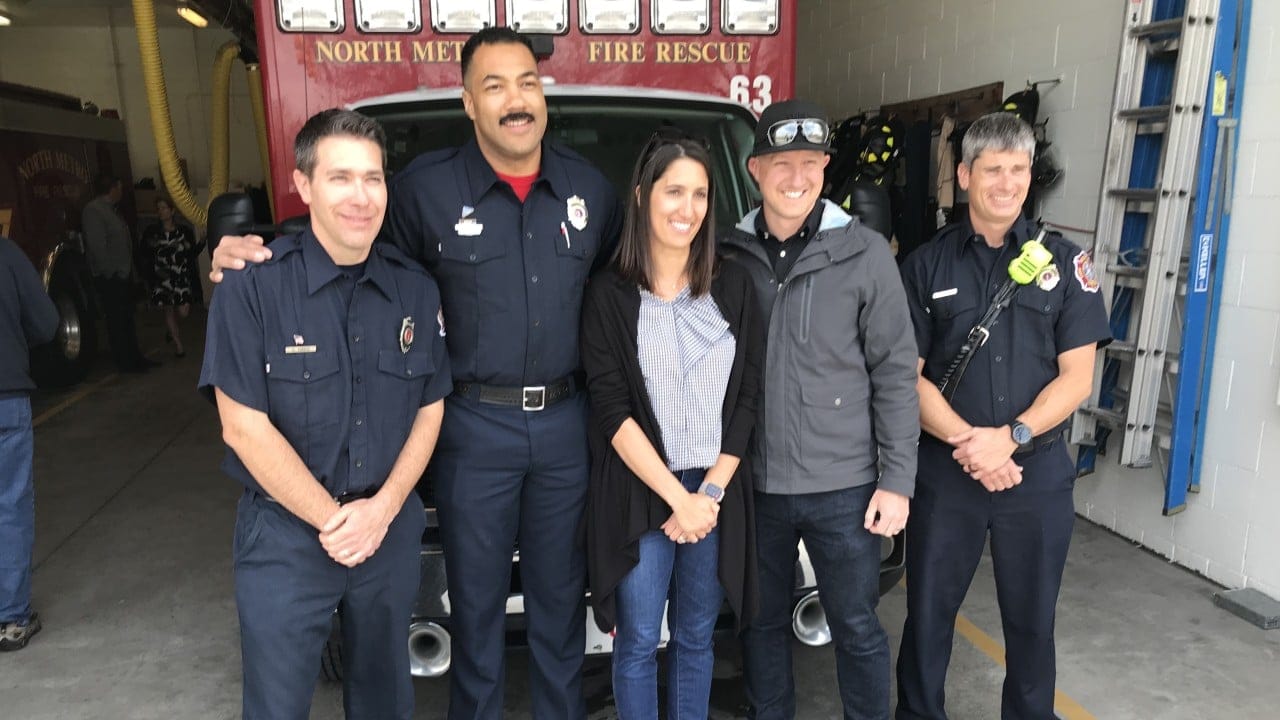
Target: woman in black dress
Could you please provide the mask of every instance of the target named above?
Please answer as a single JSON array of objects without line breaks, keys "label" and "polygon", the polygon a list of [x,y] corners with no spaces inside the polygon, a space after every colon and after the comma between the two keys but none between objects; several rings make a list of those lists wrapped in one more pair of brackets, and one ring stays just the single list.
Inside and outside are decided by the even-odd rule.
[{"label": "woman in black dress", "polygon": [[148,227],[144,233],[143,241],[152,258],[153,284],[151,291],[152,304],[163,310],[169,339],[174,345],[175,357],[185,357],[185,349],[182,343],[178,321],[188,316],[193,295],[190,267],[200,248],[193,227],[178,220],[174,207],[166,197],[156,199],[156,210],[160,221]]}]

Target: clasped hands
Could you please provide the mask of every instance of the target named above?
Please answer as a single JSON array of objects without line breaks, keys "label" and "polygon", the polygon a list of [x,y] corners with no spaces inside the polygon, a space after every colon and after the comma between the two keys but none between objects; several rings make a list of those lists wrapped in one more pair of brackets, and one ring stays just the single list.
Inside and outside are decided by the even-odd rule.
[{"label": "clasped hands", "polygon": [[1022,482],[1022,467],[1012,460],[1012,454],[1017,448],[1008,426],[998,427],[973,427],[966,431],[945,440],[955,447],[952,455],[966,473],[982,484],[990,492],[998,492],[1012,488]]},{"label": "clasped hands", "polygon": [[326,553],[336,562],[349,568],[355,567],[370,558],[379,548],[395,515],[377,495],[371,498],[357,500],[341,506],[332,514],[320,530],[319,539]]},{"label": "clasped hands", "polygon": [[673,509],[673,513],[660,528],[669,539],[679,544],[695,543],[705,538],[714,528],[718,521],[720,505],[707,495],[699,493],[688,493]]}]

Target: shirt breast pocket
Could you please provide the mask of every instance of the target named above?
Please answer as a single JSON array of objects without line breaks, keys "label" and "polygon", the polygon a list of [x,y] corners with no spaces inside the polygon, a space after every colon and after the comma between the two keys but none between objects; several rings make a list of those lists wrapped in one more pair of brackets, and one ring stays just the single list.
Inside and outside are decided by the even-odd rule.
[{"label": "shirt breast pocket", "polygon": [[380,386],[377,396],[386,406],[372,408],[370,413],[404,421],[403,431],[406,435],[418,410],[426,384],[434,372],[434,360],[427,347],[403,353],[396,349],[384,349],[379,351],[378,362],[378,382]]},{"label": "shirt breast pocket", "polygon": [[502,241],[496,237],[451,235],[445,237],[441,243],[440,252],[441,262],[437,268],[442,284],[447,283],[453,286],[451,295],[474,298],[477,312],[482,315],[503,312],[508,309],[508,296],[503,290],[511,280],[504,276],[506,249]]},{"label": "shirt breast pocket", "polygon": [[328,430],[339,422],[339,409],[345,395],[337,354],[332,351],[310,353],[284,354],[269,358],[268,381],[268,408],[272,422],[305,460],[312,447],[326,442]]},{"label": "shirt breast pocket", "polygon": [[594,252],[588,253],[589,248],[594,247],[598,240],[593,233],[578,231],[566,225],[563,231],[557,231],[557,240],[555,244],[557,270],[560,281],[561,300],[564,305],[575,306],[581,302],[586,277],[590,269],[589,258],[594,256]]},{"label": "shirt breast pocket", "polygon": [[977,298],[952,295],[948,297],[931,299],[929,310],[932,321],[934,342],[941,342],[943,354],[949,358],[959,351],[973,326],[977,323]]},{"label": "shirt breast pocket", "polygon": [[1015,341],[1022,347],[1033,349],[1042,359],[1051,360],[1056,358],[1055,326],[1061,309],[1062,299],[1060,293],[1047,291],[1032,287],[1024,287],[1019,290],[1013,301],[1016,308],[1014,319]]}]

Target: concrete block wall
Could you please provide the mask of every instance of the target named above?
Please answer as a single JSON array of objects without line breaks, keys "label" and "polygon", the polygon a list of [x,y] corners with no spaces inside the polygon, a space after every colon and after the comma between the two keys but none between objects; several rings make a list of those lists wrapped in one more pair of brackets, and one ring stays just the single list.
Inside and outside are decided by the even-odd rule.
[{"label": "concrete block wall", "polygon": [[1253,587],[1280,599],[1280,304],[1280,251],[1275,242],[1274,208],[1280,199],[1280,132],[1273,118],[1280,110],[1280,47],[1280,5],[1254,0],[1248,53],[1230,231],[1226,253],[1222,305],[1216,341],[1201,474],[1201,493],[1189,497],[1185,511],[1168,518],[1160,513],[1164,479],[1161,467],[1134,471],[1104,460],[1095,474],[1077,481],[1077,509],[1085,516],[1229,587]]},{"label": "concrete block wall", "polygon": [[[1068,3],[1040,3],[1010,0],[800,0],[798,14],[797,93],[819,100],[833,117],[842,117],[885,104],[923,98],[998,81],[1003,82],[1006,96],[1024,88],[1029,81],[1061,78],[1061,84],[1041,86],[1041,119],[1049,118],[1048,133],[1055,159],[1064,172],[1062,179],[1044,195],[1042,210],[1046,221],[1088,230],[1094,224],[1115,75],[1123,6],[1111,0],[1079,0]],[[1093,243],[1089,233],[1067,232],[1073,241],[1086,247]]]},{"label": "concrete block wall", "polygon": [[[1186,511],[1169,518],[1161,514],[1165,471],[1159,466],[1142,470],[1120,467],[1105,457],[1095,473],[1077,480],[1076,509],[1083,516],[1228,587],[1254,587],[1280,599],[1280,281],[1280,248],[1275,239],[1274,210],[1280,199],[1280,67],[1280,3],[1254,0],[1231,228],[1227,251],[1223,303],[1216,345],[1200,494],[1190,496]],[[1064,180],[1044,197],[1043,213],[1052,222],[1092,229],[1095,218],[1122,23],[1120,2],[1085,0],[1069,3],[1037,3],[1009,0],[804,0],[799,7],[798,94],[822,101],[832,115],[841,117],[888,103],[931,96],[1000,80],[1009,95],[1029,81],[1062,76],[1062,84],[1042,91],[1041,118],[1047,117],[1056,158],[1065,170]],[[1083,246],[1094,242],[1090,234],[1066,233]]]},{"label": "concrete block wall", "polygon": [[[125,123],[134,178],[151,177],[161,180],[146,98],[137,41],[130,10],[105,10],[76,12],[64,26],[14,24],[0,29],[0,80],[51,90],[93,101],[101,108],[117,109]],[[221,28],[198,29],[170,22],[160,26],[159,39],[178,154],[187,159],[189,179],[200,198],[206,198],[210,171],[209,138],[212,68],[217,49],[233,36]],[[257,184],[263,180],[243,64],[236,62],[232,69],[231,98],[231,144],[230,179]]]}]

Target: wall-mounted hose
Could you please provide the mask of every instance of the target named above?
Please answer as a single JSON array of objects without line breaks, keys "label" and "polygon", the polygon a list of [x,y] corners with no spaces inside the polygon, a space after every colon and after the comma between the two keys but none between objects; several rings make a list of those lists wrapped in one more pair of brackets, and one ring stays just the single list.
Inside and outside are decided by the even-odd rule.
[{"label": "wall-mounted hose", "polygon": [[135,23],[153,133],[164,183],[177,209],[188,219],[198,226],[207,225],[207,212],[197,202],[181,173],[171,119],[166,85],[160,57],[154,5],[153,0],[132,0]]},{"label": "wall-mounted hose", "polygon": [[262,169],[267,181],[266,186],[272,218],[275,217],[274,189],[270,173],[270,158],[264,104],[264,94],[260,66],[256,63],[247,63],[246,71],[249,87],[249,97],[254,119],[256,134]]},{"label": "wall-mounted hose", "polygon": [[232,65],[239,56],[240,50],[238,41],[228,41],[218,49],[215,60],[212,81],[212,108],[210,150],[210,182],[209,195],[211,199],[226,192],[229,178],[230,131],[229,126],[230,85]]}]

